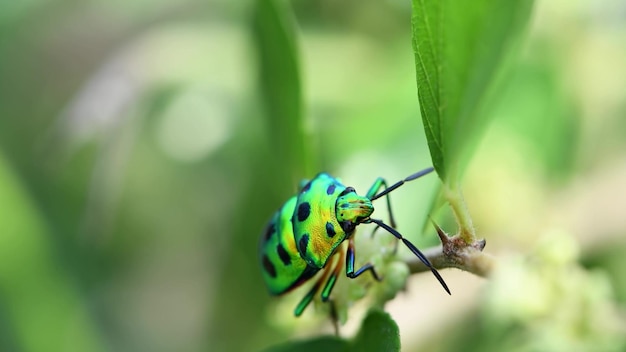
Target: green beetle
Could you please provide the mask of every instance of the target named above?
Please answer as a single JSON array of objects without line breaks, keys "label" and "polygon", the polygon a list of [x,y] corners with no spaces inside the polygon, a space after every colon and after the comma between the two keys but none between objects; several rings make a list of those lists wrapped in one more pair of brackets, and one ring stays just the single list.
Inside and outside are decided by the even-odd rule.
[{"label": "green beetle", "polygon": [[[322,301],[328,300],[341,270],[341,264],[345,258],[347,278],[355,278],[369,270],[376,280],[382,280],[370,262],[355,271],[355,250],[353,233],[357,225],[372,223],[387,231],[403,242],[431,271],[446,291],[450,292],[444,280],[419,249],[395,230],[395,222],[392,215],[388,193],[398,188],[406,182],[414,180],[433,171],[433,168],[428,168],[411,175],[388,188],[384,178],[378,178],[370,188],[365,196],[358,195],[353,187],[346,187],[338,180],[325,173],[321,173],[308,182],[304,182],[298,194],[289,199],[273,216],[266,228],[260,244],[260,255],[263,279],[272,295],[278,295],[288,292],[310,279],[322,269],[322,275],[296,307],[295,315],[299,317],[322,287],[321,296]],[[369,216],[375,211],[371,201],[387,195],[387,206],[389,210],[390,225]],[[338,246],[347,239],[348,243],[347,251],[337,250]],[[386,188],[382,192],[377,193],[382,187]]]}]

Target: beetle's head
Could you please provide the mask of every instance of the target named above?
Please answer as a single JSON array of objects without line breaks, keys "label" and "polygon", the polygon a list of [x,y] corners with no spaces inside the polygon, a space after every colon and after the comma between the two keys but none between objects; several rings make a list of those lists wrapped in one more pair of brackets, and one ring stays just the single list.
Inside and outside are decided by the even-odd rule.
[{"label": "beetle's head", "polygon": [[358,224],[360,224],[363,220],[368,219],[374,210],[371,200],[366,197],[359,196],[352,187],[348,187],[338,197],[336,204],[336,214],[338,222],[341,224],[342,228],[346,234],[350,234]]}]

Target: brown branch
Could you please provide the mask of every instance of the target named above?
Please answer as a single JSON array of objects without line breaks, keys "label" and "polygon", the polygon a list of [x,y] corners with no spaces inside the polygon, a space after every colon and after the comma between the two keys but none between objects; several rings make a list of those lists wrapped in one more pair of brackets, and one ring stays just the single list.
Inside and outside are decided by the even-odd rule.
[{"label": "brown branch", "polygon": [[[486,244],[486,240],[476,240],[469,244],[459,235],[449,237],[438,225],[434,224],[442,245],[437,247],[426,249],[423,253],[435,268],[439,269],[448,268],[457,268],[474,274],[483,277],[487,277],[493,270],[496,264],[496,260],[492,255],[482,252]],[[415,258],[407,262],[411,273],[417,273],[431,271],[419,259]]]}]

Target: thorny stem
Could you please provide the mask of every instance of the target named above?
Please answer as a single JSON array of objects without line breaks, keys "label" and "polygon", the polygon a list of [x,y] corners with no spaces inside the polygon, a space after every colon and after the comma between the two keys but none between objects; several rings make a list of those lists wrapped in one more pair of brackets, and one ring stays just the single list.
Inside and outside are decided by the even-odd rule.
[{"label": "thorny stem", "polygon": [[[441,247],[426,248],[423,252],[434,267],[438,269],[449,268],[457,268],[474,274],[483,277],[488,277],[497,264],[495,259],[491,254],[484,253],[477,249],[468,249],[473,247],[467,247],[452,257],[447,257]],[[419,259],[415,258],[408,261],[407,262],[411,274],[431,271]]]},{"label": "thorny stem", "polygon": [[[438,269],[447,268],[457,268],[474,274],[483,277],[487,277],[492,272],[496,265],[496,260],[492,255],[482,252],[486,244],[486,240],[476,240],[475,238],[469,243],[463,236],[463,230],[460,228],[460,234],[455,236],[449,237],[438,225],[433,223],[442,245],[424,250],[423,253],[433,266]],[[411,273],[417,273],[431,271],[417,257],[407,262]]]},{"label": "thorny stem", "polygon": [[469,245],[477,241],[471,217],[464,201],[460,188],[455,186],[451,187],[447,184],[444,184],[444,195],[451,207],[459,228],[459,237],[465,241]]}]

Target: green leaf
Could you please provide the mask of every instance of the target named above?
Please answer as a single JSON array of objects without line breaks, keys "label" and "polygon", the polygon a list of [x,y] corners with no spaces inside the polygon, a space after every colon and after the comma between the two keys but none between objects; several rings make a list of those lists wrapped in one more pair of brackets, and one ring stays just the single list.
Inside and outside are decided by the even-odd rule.
[{"label": "green leaf", "polygon": [[335,336],[323,336],[315,339],[304,341],[292,342],[277,346],[272,347],[264,351],[265,352],[316,352],[320,351],[329,352],[346,352],[350,351],[350,345],[347,341]]},{"label": "green leaf", "polygon": [[364,321],[360,330],[354,340],[352,351],[362,351],[366,352],[371,351],[400,351],[400,343],[399,330],[397,325],[386,312],[375,309],[371,309]]},{"label": "green leaf", "polygon": [[291,179],[296,182],[305,175],[306,169],[305,163],[311,159],[306,155],[303,128],[303,109],[299,60],[292,16],[288,10],[285,2],[277,0],[257,0],[253,20],[254,41],[258,52],[259,62],[259,82],[268,124],[268,131],[275,159],[292,170]]},{"label": "green leaf", "polygon": [[502,64],[516,46],[531,12],[532,0],[478,0],[461,2],[452,0],[413,0],[412,31],[420,109],[434,167],[442,180],[452,184],[458,179],[475,143],[487,124],[489,115],[485,111],[497,90],[493,82],[500,81]]},{"label": "green leaf", "polygon": [[304,341],[292,342],[268,348],[263,352],[305,352],[309,351],[338,352],[389,352],[400,351],[400,343],[399,330],[397,325],[386,312],[376,309],[371,309],[363,322],[360,330],[353,341],[348,341],[335,336],[326,336]]}]

